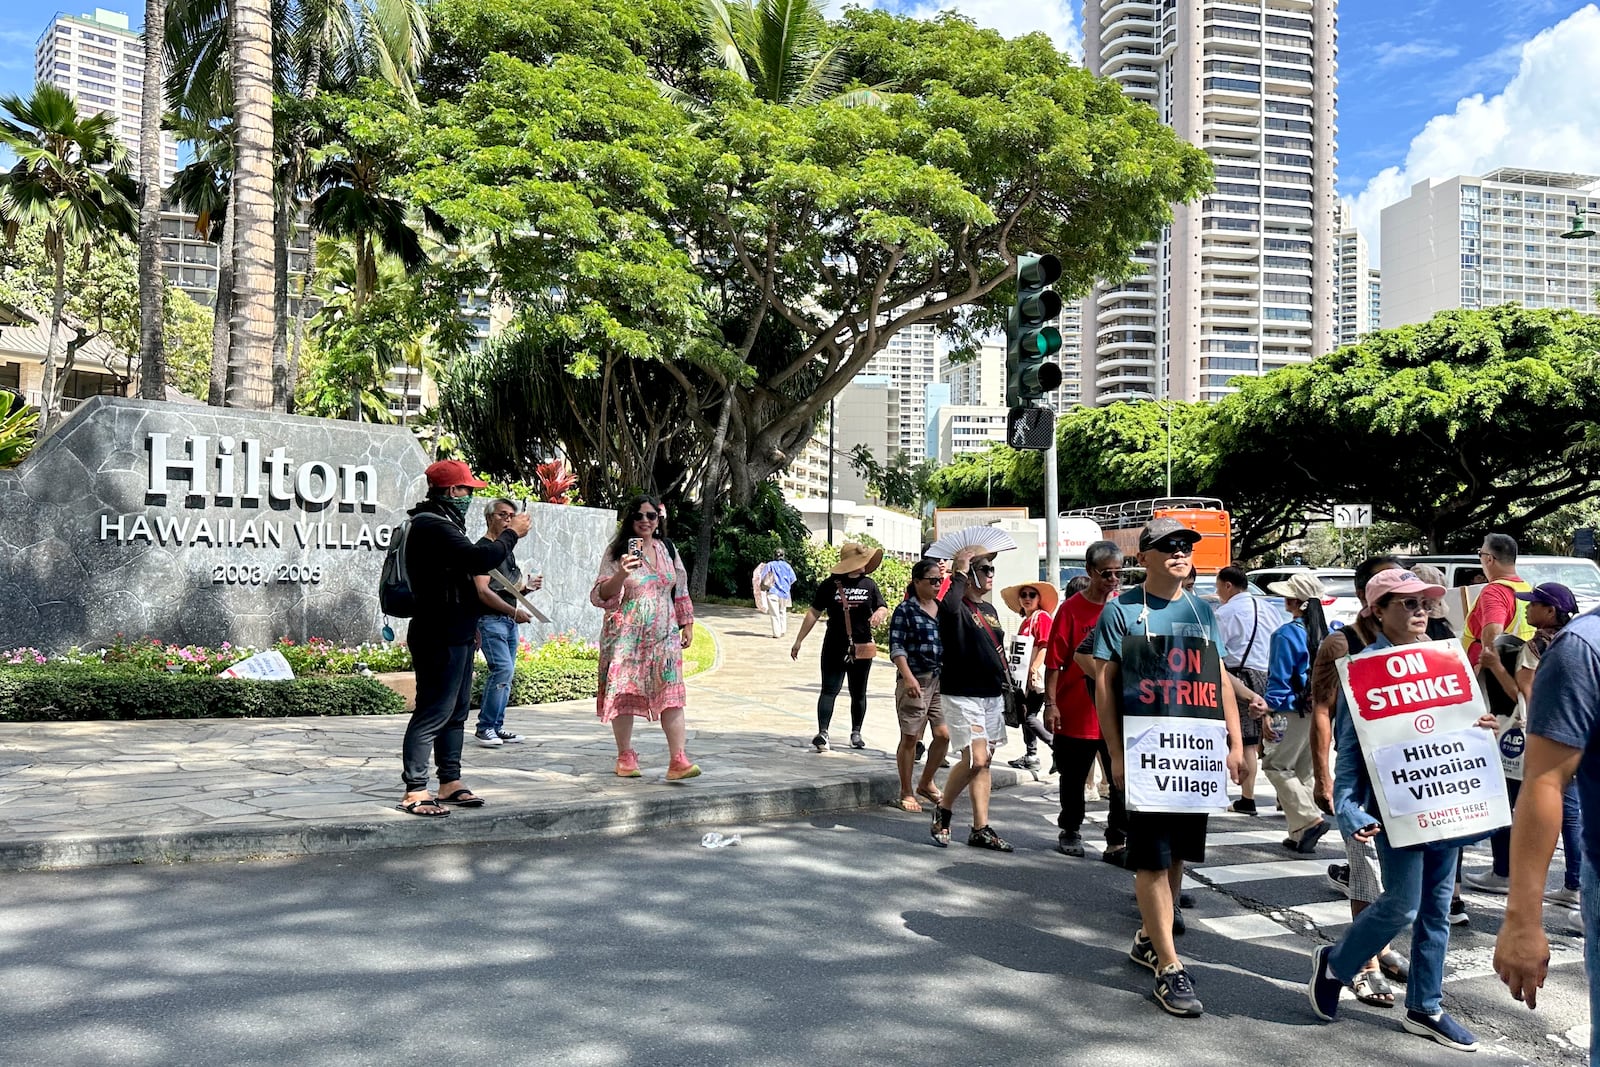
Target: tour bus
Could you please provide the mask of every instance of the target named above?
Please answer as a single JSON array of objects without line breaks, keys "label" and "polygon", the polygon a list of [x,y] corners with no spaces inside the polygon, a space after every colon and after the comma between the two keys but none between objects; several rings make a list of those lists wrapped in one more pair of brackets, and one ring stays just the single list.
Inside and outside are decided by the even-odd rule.
[{"label": "tour bus", "polygon": [[1214,575],[1231,563],[1231,520],[1220,499],[1201,497],[1159,497],[1075,510],[1062,513],[1063,518],[1086,519],[1098,524],[1106,538],[1118,544],[1128,562],[1137,556],[1139,531],[1154,518],[1171,518],[1202,535],[1202,539],[1195,548],[1193,563],[1195,572],[1200,575]]}]

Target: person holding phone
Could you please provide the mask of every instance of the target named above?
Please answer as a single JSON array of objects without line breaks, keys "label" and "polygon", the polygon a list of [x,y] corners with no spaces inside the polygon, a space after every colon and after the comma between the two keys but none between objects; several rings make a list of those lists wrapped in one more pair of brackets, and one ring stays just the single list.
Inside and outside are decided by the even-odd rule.
[{"label": "person holding phone", "polygon": [[[479,646],[489,666],[489,673],[483,692],[474,737],[480,747],[497,747],[524,741],[520,735],[503,729],[519,643],[519,624],[531,621],[531,616],[517,604],[517,598],[487,574],[474,576],[475,591],[484,612],[478,623]],[[515,501],[499,496],[484,506],[487,533],[478,543],[482,545],[495,541],[520,510]],[[497,570],[517,586],[518,592],[527,593],[542,588],[542,575],[525,580],[513,552]]]},{"label": "person holding phone", "polygon": [[641,778],[638,754],[631,745],[635,717],[660,722],[670,750],[666,780],[679,781],[699,776],[702,770],[687,757],[682,650],[691,643],[694,623],[686,570],[674,547],[654,535],[663,512],[657,499],[642,494],[625,507],[616,535],[604,551],[599,572],[591,592],[591,602],[605,612],[600,649],[597,715],[611,727],[618,750],[614,774],[624,778]]}]

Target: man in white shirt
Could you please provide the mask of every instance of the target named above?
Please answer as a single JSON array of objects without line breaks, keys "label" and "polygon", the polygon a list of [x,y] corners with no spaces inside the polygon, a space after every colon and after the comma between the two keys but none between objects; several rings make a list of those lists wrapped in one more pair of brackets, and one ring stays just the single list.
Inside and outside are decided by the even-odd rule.
[{"label": "man in white shirt", "polygon": [[[1264,599],[1249,593],[1247,576],[1241,568],[1231,566],[1222,569],[1216,577],[1216,590],[1221,603],[1215,612],[1225,643],[1224,663],[1229,672],[1257,694],[1265,692],[1270,658],[1270,640],[1272,632],[1281,621]],[[1242,814],[1256,815],[1255,785],[1261,736],[1261,721],[1253,709],[1241,704],[1240,722],[1245,760],[1241,796],[1229,809]]]}]

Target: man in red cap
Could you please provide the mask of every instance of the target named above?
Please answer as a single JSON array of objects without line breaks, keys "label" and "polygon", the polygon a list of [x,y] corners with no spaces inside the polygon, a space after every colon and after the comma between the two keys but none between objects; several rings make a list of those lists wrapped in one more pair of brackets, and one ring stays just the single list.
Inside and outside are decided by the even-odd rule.
[{"label": "man in red cap", "polygon": [[[474,642],[480,607],[472,579],[502,565],[529,529],[530,519],[526,512],[511,516],[497,540],[474,543],[464,532],[474,490],[485,486],[462,460],[443,460],[427,467],[428,496],[409,511],[411,525],[405,548],[406,568],[417,606],[406,638],[413,657],[416,685],[416,706],[406,731],[403,746],[403,777],[405,792],[399,809],[423,817],[441,817],[450,814],[444,803],[477,808],[485,802],[461,783],[460,760],[471,695]],[[440,780],[437,800],[428,791],[430,751]]]}]

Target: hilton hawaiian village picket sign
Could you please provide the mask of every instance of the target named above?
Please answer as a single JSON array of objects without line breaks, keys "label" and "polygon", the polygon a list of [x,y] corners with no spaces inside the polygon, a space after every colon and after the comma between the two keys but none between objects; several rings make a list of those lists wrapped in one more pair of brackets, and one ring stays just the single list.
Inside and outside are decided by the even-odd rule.
[{"label": "hilton hawaiian village picket sign", "polygon": [[[376,640],[382,623],[376,599],[377,576],[393,531],[424,492],[424,455],[407,428],[99,396],[86,403],[14,470],[0,475],[0,647],[33,646],[47,651],[153,637],[168,643],[266,645],[283,636],[302,641],[314,635],[345,644]],[[543,506],[535,513],[535,533],[517,552],[525,568],[552,576],[571,566],[592,580],[594,559],[542,561],[540,555],[608,539],[615,522],[606,512]],[[597,630],[598,612],[594,618],[555,615],[555,629]]]}]

